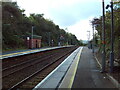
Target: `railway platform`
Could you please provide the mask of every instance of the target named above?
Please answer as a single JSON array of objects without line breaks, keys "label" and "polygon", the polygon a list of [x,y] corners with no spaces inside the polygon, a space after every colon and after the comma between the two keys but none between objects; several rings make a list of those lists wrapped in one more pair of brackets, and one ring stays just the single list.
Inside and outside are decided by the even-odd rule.
[{"label": "railway platform", "polygon": [[53,71],[35,87],[34,88],[33,90],[39,90],[41,88],[49,88],[54,89],[71,88],[113,88],[117,89],[119,87],[115,87],[113,83],[110,81],[106,75],[107,74],[100,73],[100,69],[93,55],[92,50],[91,50],[86,47],[80,47],[77,49],[67,58]]},{"label": "railway platform", "polygon": [[3,52],[0,56],[0,59],[5,59],[6,58],[19,56],[29,54],[40,52],[54,49],[62,48],[67,47],[71,47],[73,45],[69,45],[67,46],[63,46],[49,47],[44,48],[32,49],[24,50],[16,51],[12,51],[4,53]]}]

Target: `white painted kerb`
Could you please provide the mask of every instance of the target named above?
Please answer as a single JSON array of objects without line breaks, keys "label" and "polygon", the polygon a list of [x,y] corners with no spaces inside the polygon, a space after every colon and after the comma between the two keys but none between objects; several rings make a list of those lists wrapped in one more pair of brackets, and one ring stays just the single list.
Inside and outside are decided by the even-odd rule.
[{"label": "white painted kerb", "polygon": [[76,56],[78,56],[78,53],[83,49],[80,47],[77,49],[69,56],[55,69],[44,79],[32,90],[35,90],[41,88],[54,88],[55,90],[56,86],[57,88],[63,78],[70,67],[73,61],[75,60]]}]

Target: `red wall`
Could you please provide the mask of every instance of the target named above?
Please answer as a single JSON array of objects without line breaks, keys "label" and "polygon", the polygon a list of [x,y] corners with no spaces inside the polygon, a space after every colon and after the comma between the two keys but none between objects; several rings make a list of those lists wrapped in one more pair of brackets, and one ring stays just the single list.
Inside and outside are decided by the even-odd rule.
[{"label": "red wall", "polygon": [[32,48],[32,42],[31,41],[33,40],[33,48],[40,48],[41,46],[41,39],[33,39],[31,40],[32,39],[28,40],[25,40],[25,42],[28,48]]}]

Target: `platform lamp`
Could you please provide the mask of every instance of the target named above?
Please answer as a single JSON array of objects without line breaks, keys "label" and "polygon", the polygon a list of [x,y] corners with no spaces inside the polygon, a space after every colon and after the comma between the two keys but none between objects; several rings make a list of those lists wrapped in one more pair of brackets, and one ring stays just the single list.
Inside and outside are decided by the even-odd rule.
[{"label": "platform lamp", "polygon": [[95,18],[94,19],[92,22],[93,34],[93,40],[92,47],[93,51],[92,51],[94,54],[94,50],[95,46],[94,48],[95,43],[95,39],[94,32],[95,25],[98,25],[98,20],[99,19]]},{"label": "platform lamp", "polygon": [[111,10],[111,45],[110,58],[110,72],[112,73],[113,72],[114,62],[114,24],[113,19],[114,21],[113,12],[113,0],[111,0],[110,5],[107,5],[106,8],[107,10],[110,6]]},{"label": "platform lamp", "polygon": [[90,31],[88,29],[87,33],[88,31],[88,49],[90,46]]},{"label": "platform lamp", "polygon": [[32,25],[31,37],[31,47],[33,50],[33,35],[34,25]]},{"label": "platform lamp", "polygon": [[90,31],[88,29],[87,33],[88,31],[88,41],[90,41]]},{"label": "platform lamp", "polygon": [[93,32],[93,38],[92,47],[92,51],[94,54],[94,22],[92,22],[92,26]]}]

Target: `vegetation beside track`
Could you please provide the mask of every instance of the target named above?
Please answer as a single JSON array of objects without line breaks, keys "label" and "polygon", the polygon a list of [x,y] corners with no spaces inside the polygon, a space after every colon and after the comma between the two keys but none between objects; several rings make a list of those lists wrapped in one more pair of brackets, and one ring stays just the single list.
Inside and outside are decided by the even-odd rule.
[{"label": "vegetation beside track", "polygon": [[60,42],[60,37],[63,36],[62,41],[61,39],[62,45],[82,45],[82,42],[77,39],[75,35],[67,32],[63,29],[60,28],[58,24],[57,26],[52,20],[44,18],[44,14],[37,14],[33,13],[29,15],[31,16],[27,16],[24,14],[25,10],[24,9],[20,9],[16,2],[3,2],[2,5],[2,40],[3,51],[11,51],[17,49],[15,50],[22,49],[27,49],[27,46],[25,45],[23,37],[26,36],[31,35],[31,31],[33,24],[34,26],[34,30],[33,34],[36,35],[42,36],[42,47],[50,46],[49,45],[49,41],[52,46],[52,40],[53,42],[54,40],[54,44],[53,46],[58,46],[58,42]]}]

